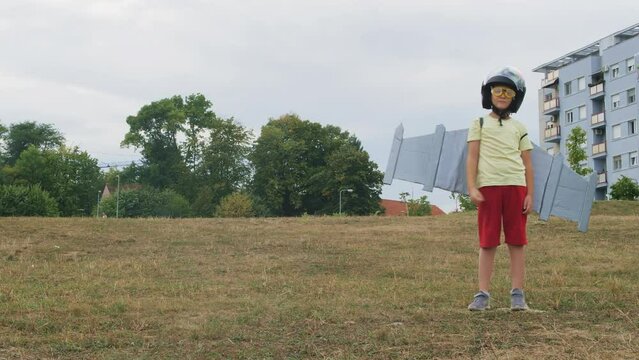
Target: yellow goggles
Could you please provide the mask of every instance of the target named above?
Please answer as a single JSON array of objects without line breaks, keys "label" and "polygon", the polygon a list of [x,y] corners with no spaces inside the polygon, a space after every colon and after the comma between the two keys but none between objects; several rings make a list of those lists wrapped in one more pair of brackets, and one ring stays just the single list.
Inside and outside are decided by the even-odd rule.
[{"label": "yellow goggles", "polygon": [[495,96],[502,96],[508,99],[511,99],[515,97],[516,93],[515,91],[509,88],[505,87],[492,87],[491,90],[491,94]]}]

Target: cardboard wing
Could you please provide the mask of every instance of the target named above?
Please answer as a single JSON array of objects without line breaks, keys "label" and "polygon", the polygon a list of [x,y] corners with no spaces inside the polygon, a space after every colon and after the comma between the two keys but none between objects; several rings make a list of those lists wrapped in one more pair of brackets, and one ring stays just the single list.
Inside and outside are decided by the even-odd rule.
[{"label": "cardboard wing", "polygon": [[[438,125],[433,134],[408,138],[403,137],[404,129],[400,124],[395,132],[384,178],[384,184],[391,184],[393,179],[397,179],[422,184],[423,190],[431,192],[433,188],[437,188],[467,195],[466,177],[467,137],[468,129],[452,131],[446,131],[444,125]],[[533,209],[539,213],[540,219],[547,220],[552,214],[578,223],[578,229],[583,232],[587,231],[596,185],[596,175],[585,178],[576,173],[566,165],[561,154],[552,156],[535,144],[532,153],[532,158],[534,171],[535,193]]]}]

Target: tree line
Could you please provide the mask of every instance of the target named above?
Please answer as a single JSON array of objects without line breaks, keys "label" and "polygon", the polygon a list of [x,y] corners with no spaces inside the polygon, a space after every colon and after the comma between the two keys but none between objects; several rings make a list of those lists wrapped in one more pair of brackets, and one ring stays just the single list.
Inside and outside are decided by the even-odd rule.
[{"label": "tree line", "polygon": [[[142,155],[142,160],[119,169],[100,170],[97,159],[76,147],[67,147],[65,137],[52,125],[26,121],[6,127],[0,123],[0,216],[88,216],[92,215],[129,217],[152,216],[188,217],[233,216],[296,216],[304,214],[325,215],[338,213],[340,190],[351,189],[342,199],[342,212],[356,215],[374,214],[382,211],[379,204],[383,175],[354,135],[335,126],[316,123],[291,114],[269,119],[257,138],[252,131],[232,118],[225,119],[214,114],[212,103],[200,93],[187,96],[173,96],[142,106],[136,114],[126,118],[129,129],[120,145],[135,149]],[[98,202],[96,197],[107,184],[113,195]],[[118,181],[120,192],[116,195]]]}]

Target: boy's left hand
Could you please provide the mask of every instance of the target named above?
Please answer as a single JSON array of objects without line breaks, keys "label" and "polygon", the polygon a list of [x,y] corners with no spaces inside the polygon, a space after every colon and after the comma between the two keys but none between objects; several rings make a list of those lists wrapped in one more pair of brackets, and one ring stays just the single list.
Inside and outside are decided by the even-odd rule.
[{"label": "boy's left hand", "polygon": [[532,209],[533,205],[533,200],[531,195],[526,195],[524,200],[522,212],[524,214],[529,214]]}]

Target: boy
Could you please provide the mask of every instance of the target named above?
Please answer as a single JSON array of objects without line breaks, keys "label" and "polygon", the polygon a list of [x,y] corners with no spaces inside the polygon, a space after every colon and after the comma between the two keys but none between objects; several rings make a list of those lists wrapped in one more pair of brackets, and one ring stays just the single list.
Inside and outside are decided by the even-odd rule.
[{"label": "boy", "polygon": [[527,243],[526,232],[526,219],[533,206],[534,187],[531,154],[532,145],[524,125],[511,117],[520,107],[525,94],[525,82],[519,71],[512,67],[505,67],[490,73],[481,87],[483,108],[492,110],[489,114],[473,122],[468,133],[467,183],[470,198],[478,207],[478,226],[480,247],[478,273],[479,291],[467,309],[474,311],[482,311],[490,308],[489,286],[494,266],[494,260],[497,248],[500,244],[501,227],[503,222],[505,241],[509,248],[511,283],[511,310],[515,311],[528,310],[523,290],[525,267],[524,247]]}]

